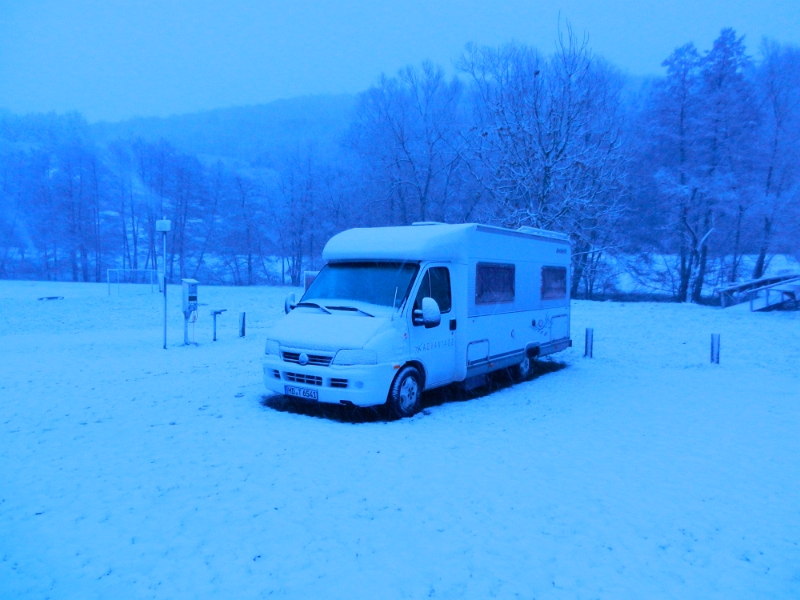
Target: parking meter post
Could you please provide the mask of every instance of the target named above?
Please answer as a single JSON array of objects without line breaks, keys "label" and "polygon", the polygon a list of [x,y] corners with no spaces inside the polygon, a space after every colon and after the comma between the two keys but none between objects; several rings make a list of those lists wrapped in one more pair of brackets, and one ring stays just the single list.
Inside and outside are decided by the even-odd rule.
[{"label": "parking meter post", "polygon": [[182,309],[184,317],[184,345],[189,345],[188,332],[188,323],[193,313],[196,313],[198,306],[198,284],[197,280],[191,279],[182,279]]}]

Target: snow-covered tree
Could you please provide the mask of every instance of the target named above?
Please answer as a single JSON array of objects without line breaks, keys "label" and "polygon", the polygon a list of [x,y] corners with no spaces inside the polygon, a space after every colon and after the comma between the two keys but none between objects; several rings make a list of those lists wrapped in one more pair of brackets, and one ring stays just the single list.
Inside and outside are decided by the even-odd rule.
[{"label": "snow-covered tree", "polygon": [[620,100],[621,78],[617,71],[590,51],[585,40],[578,40],[569,29],[551,56],[542,56],[536,49],[516,44],[495,48],[469,47],[459,63],[460,68],[470,79],[475,111],[474,125],[466,136],[469,166],[487,203],[486,218],[510,227],[529,226],[562,231],[570,234],[575,244],[573,283],[574,294],[586,268],[591,269],[599,254],[613,244],[613,229],[624,203],[627,154],[622,139],[623,114]]},{"label": "snow-covered tree", "polygon": [[752,273],[753,279],[763,276],[768,255],[776,234],[793,235],[796,240],[798,232],[796,228],[800,215],[800,113],[800,49],[766,40],[761,45],[761,59],[755,74],[756,87],[763,113],[763,121],[758,142],[758,158],[757,171],[760,187],[755,206],[760,232],[758,243],[758,257]]}]

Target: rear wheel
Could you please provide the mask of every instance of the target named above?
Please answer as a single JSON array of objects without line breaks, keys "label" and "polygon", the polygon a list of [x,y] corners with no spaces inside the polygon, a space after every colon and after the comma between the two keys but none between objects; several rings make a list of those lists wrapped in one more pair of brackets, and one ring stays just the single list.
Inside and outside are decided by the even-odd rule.
[{"label": "rear wheel", "polygon": [[510,367],[509,371],[513,381],[518,383],[529,379],[533,372],[533,360],[525,354],[523,360],[517,365]]},{"label": "rear wheel", "polygon": [[412,366],[406,366],[399,371],[393,382],[388,395],[387,404],[391,413],[398,418],[402,418],[410,416],[419,411],[422,387],[422,378],[418,369]]}]

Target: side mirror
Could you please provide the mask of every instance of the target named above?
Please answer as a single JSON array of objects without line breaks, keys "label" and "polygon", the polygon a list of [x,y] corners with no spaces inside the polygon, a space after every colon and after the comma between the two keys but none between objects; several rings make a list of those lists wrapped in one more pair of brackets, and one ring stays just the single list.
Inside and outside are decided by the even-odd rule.
[{"label": "side mirror", "polygon": [[296,297],[294,291],[286,297],[284,307],[286,315],[295,308],[296,304]]},{"label": "side mirror", "polygon": [[426,297],[422,299],[422,322],[425,328],[432,328],[438,326],[441,321],[441,312],[437,302],[432,297]]}]

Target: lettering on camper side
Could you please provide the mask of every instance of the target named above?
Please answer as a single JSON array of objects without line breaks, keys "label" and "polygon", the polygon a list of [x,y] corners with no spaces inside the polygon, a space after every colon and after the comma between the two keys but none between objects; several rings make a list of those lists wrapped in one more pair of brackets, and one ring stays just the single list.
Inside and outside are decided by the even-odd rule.
[{"label": "lettering on camper side", "polygon": [[454,339],[455,338],[451,337],[446,339],[423,343],[419,345],[415,346],[415,351],[419,353],[438,349],[443,348],[450,346],[454,346]]}]

